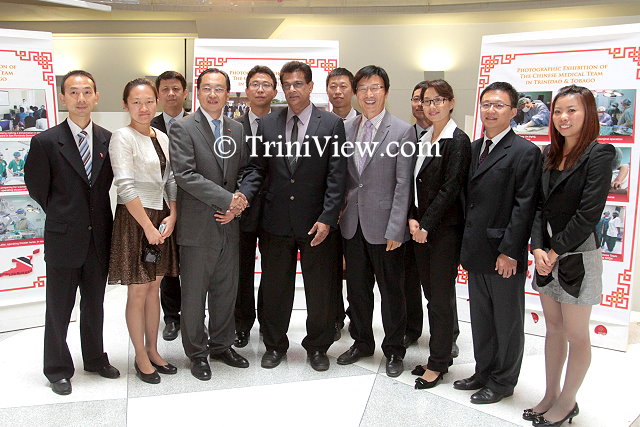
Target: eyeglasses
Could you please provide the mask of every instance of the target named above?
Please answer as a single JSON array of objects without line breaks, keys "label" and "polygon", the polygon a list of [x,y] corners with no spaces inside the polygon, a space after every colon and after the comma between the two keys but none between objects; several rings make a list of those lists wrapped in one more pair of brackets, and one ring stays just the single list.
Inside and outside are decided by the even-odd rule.
[{"label": "eyeglasses", "polygon": [[481,110],[486,111],[490,110],[492,106],[496,111],[500,111],[502,110],[506,107],[512,108],[512,106],[508,104],[505,104],[501,102],[496,103],[488,102],[481,102],[480,105]]},{"label": "eyeglasses", "polygon": [[422,99],[420,103],[424,106],[429,106],[432,104],[435,106],[441,106],[446,102],[444,101],[448,101],[448,98],[441,97],[437,97],[433,99]]},{"label": "eyeglasses", "polygon": [[199,89],[202,93],[207,94],[207,95],[212,93],[213,91],[217,95],[221,95],[226,92],[227,92],[227,89],[219,86],[214,88],[207,86],[205,86]]},{"label": "eyeglasses", "polygon": [[293,83],[282,83],[282,87],[286,92],[286,90],[290,90],[292,87],[297,90],[303,88],[306,83],[301,81],[297,81]]},{"label": "eyeglasses", "polygon": [[370,90],[371,90],[372,93],[377,93],[384,89],[384,86],[379,84],[371,84],[373,85],[363,86],[358,86],[357,88],[357,92],[360,93],[365,93]]},{"label": "eyeglasses", "polygon": [[413,103],[421,103],[421,98],[418,96],[414,96],[416,97],[413,97],[409,100]]},{"label": "eyeglasses", "polygon": [[264,90],[268,90],[274,87],[274,85],[272,83],[268,82],[263,82],[253,81],[255,82],[251,82],[249,86],[253,89],[257,90],[258,89],[261,87]]}]

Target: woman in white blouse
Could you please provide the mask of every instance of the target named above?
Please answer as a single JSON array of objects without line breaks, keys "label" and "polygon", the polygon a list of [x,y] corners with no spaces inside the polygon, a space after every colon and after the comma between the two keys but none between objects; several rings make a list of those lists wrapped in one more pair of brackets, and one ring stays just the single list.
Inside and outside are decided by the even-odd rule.
[{"label": "woman in white blouse", "polygon": [[109,270],[109,283],[129,285],[126,312],[126,319],[129,332],[135,351],[135,367],[137,375],[144,382],[156,384],[160,382],[159,372],[165,374],[175,374],[177,369],[160,356],[157,349],[157,339],[160,312],[159,289],[162,276],[178,276],[178,264],[175,240],[172,235],[176,220],[176,201],[177,187],[170,168],[167,135],[149,125],[156,111],[157,90],[149,80],[140,78],[131,81],[125,86],[123,97],[124,108],[130,113],[131,121],[129,125],[114,132],[112,136],[109,149],[117,193],[117,205],[114,222]]}]

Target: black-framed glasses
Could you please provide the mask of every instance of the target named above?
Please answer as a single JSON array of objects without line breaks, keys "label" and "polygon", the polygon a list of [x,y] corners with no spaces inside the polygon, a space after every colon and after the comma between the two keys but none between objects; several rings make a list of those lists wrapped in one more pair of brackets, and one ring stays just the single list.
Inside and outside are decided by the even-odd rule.
[{"label": "black-framed glasses", "polygon": [[436,106],[440,106],[444,105],[445,101],[448,101],[448,98],[442,97],[435,97],[437,98],[429,99],[422,99],[420,103],[424,106],[429,106],[432,104]]}]

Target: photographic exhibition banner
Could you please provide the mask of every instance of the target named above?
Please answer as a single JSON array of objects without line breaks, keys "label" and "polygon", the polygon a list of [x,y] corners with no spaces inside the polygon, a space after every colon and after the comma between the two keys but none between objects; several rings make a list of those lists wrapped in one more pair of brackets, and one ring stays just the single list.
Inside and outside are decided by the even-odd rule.
[{"label": "photographic exhibition banner", "polygon": [[32,303],[43,303],[45,298],[45,268],[43,248],[44,212],[29,196],[24,181],[24,164],[28,154],[31,137],[57,123],[57,111],[52,54],[52,33],[0,29],[0,312],[0,331],[38,325],[44,320],[44,310],[38,311],[39,315],[17,315],[13,309]]},{"label": "photographic exhibition banner", "polygon": [[[339,41],[288,40],[234,39],[196,39],[194,43],[194,58],[193,93],[197,94],[196,85],[197,78],[202,71],[212,67],[219,68],[229,74],[231,85],[231,93],[223,113],[232,118],[237,118],[248,111],[248,101],[245,94],[247,73],[256,65],[267,65],[276,75],[278,92],[272,103],[272,111],[288,106],[279,83],[279,72],[283,65],[290,61],[300,61],[309,65],[312,71],[313,89],[310,100],[317,108],[328,109],[329,104],[325,88],[326,78],[329,72],[338,67],[339,49]],[[301,287],[302,283],[300,263],[298,261],[296,286]],[[256,264],[256,272],[261,273],[259,252],[257,253]],[[197,98],[194,94],[194,110],[198,107]],[[257,286],[261,277],[258,273],[255,278]]]},{"label": "photographic exhibition banner", "polygon": [[[625,25],[525,33],[483,36],[480,62],[473,139],[479,138],[483,134],[478,105],[481,91],[489,84],[496,81],[506,81],[514,85],[520,96],[529,98],[534,105],[528,112],[519,111],[512,124],[514,131],[542,148],[550,142],[551,112],[551,100],[560,87],[573,84],[586,87],[593,91],[599,112],[600,128],[599,142],[611,143],[616,149],[616,159],[612,168],[613,175],[607,203],[595,232],[602,245],[602,257],[604,266],[601,302],[593,308],[590,327],[593,345],[626,351],[631,307],[631,290],[635,269],[636,248],[634,238],[636,234],[638,197],[638,168],[640,152],[636,115],[640,85],[640,24]],[[527,276],[525,331],[544,335],[544,320],[538,294],[530,287],[534,269],[533,258],[530,254]],[[467,295],[465,271],[461,271],[458,280],[458,296]]]}]

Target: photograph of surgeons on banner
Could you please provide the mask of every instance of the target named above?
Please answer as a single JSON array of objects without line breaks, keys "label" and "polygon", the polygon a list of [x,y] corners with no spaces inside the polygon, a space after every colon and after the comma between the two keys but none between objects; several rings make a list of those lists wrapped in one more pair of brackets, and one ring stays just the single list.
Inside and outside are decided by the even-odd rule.
[{"label": "photograph of surgeons on banner", "polygon": [[24,165],[28,155],[29,145],[29,141],[8,141],[4,142],[0,142],[0,185],[6,186],[15,185],[24,185]]},{"label": "photograph of surgeons on banner", "polygon": [[624,90],[610,90],[596,91],[596,101],[600,126],[600,136],[632,136],[633,132],[635,113],[634,109],[636,96],[636,90],[626,89]]},{"label": "photograph of surgeons on banner", "polygon": [[43,238],[44,223],[45,215],[40,206],[27,196],[9,196],[0,198],[0,248],[4,242],[39,238]]},{"label": "photograph of surgeons on banner", "polygon": [[45,91],[40,89],[3,89],[0,89],[0,132],[5,131],[25,131],[29,132],[46,130],[48,126],[47,113],[45,97]]},{"label": "photograph of surgeons on banner", "polygon": [[519,98],[516,106],[518,110],[516,115],[511,121],[511,126],[518,135],[549,135],[550,112],[550,108],[552,97],[552,91],[547,92],[527,92],[519,93]]},{"label": "photograph of surgeons on banner", "polygon": [[629,178],[631,171],[631,148],[627,147],[615,147],[616,153],[612,167],[612,179],[608,199],[609,201],[624,202],[628,202],[629,198],[628,192]]},{"label": "photograph of surgeons on banner", "polygon": [[596,237],[602,249],[603,259],[620,261],[622,260],[624,237],[624,227],[626,212],[626,208],[621,206],[606,205],[599,221],[596,226]]}]

